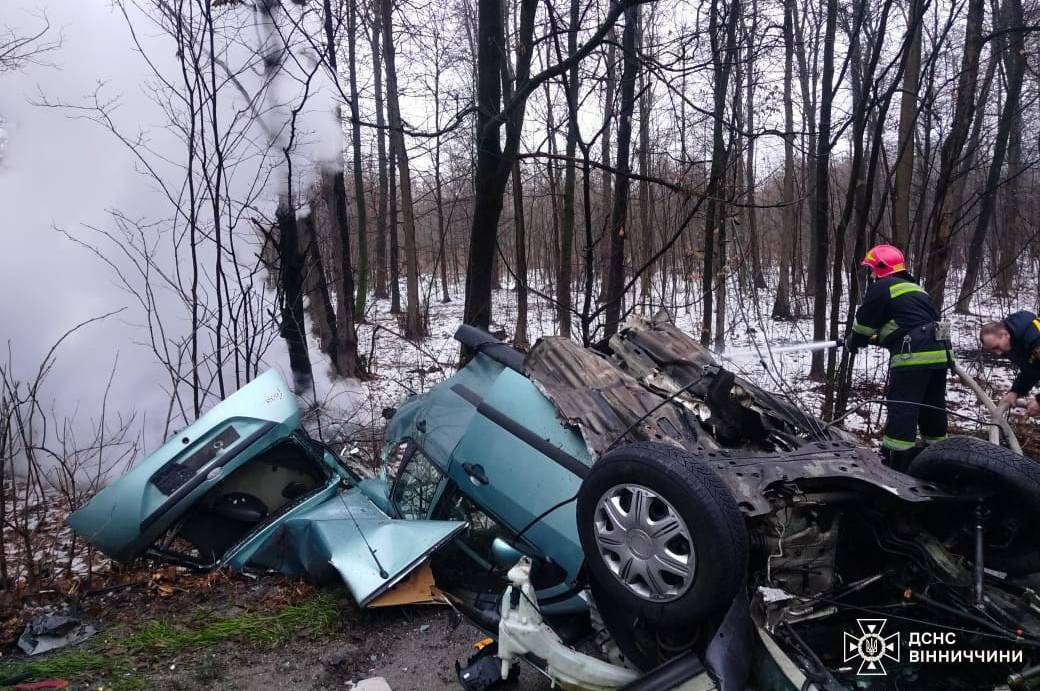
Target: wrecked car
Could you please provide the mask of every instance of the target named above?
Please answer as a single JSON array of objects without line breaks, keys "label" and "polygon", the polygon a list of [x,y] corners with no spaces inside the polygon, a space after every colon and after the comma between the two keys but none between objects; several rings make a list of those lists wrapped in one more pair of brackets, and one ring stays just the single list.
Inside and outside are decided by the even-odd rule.
[{"label": "wrecked car", "polygon": [[[401,405],[387,425],[382,474],[368,478],[302,432],[284,383],[269,373],[231,397],[70,518],[71,526],[117,559],[145,554],[201,567],[222,564],[344,579],[361,604],[375,604],[420,565],[451,604],[497,639],[492,668],[504,677],[516,662],[535,665],[558,682],[589,688],[615,688],[635,682],[645,688],[800,689],[863,688],[882,679],[893,688],[1026,688],[1040,672],[1040,601],[1025,577],[1040,569],[1040,472],[1031,459],[981,440],[954,437],[920,453],[907,476],[883,466],[878,455],[845,432],[720,366],[713,354],[665,319],[632,319],[609,341],[588,349],[562,337],[544,337],[526,354],[476,329],[463,326],[455,336],[475,354],[456,374]],[[295,466],[280,461],[287,447],[297,455]],[[212,527],[236,518],[227,536]]]},{"label": "wrecked car", "polygon": [[69,527],[111,557],[122,562],[142,556],[201,571],[226,566],[239,570],[276,568],[290,575],[306,574],[320,581],[340,576],[360,606],[368,606],[410,574],[430,554],[466,528],[458,522],[401,520],[386,515],[359,486],[364,481],[347,467],[334,452],[305,434],[294,395],[279,373],[269,369],[166,442],[123,477],[102,489],[91,501],[68,517]]}]

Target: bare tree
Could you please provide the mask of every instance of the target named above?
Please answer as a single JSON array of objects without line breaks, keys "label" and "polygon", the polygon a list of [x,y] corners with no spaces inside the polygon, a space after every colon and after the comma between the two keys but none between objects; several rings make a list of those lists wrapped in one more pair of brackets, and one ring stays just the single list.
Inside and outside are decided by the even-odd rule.
[{"label": "bare tree", "polygon": [[[503,49],[504,35],[499,0],[478,0],[477,130],[476,138],[477,158],[474,181],[474,199],[466,277],[466,299],[464,322],[487,329],[491,320],[492,268],[505,186],[518,152],[528,97],[545,81],[566,72],[600,44],[621,13],[630,5],[638,4],[637,0],[628,0],[614,4],[600,25],[572,55],[532,76],[530,70],[533,51],[533,36],[537,3],[533,0],[521,0],[517,40],[514,94],[508,102],[502,103],[501,80],[501,61],[508,52]],[[500,137],[502,125],[507,128],[504,146]]]},{"label": "bare tree", "polygon": [[[826,24],[824,42],[823,69],[814,175],[815,205],[813,209],[813,261],[815,284],[814,301],[813,338],[821,342],[825,337],[827,325],[827,273],[826,268],[829,245],[830,180],[831,125],[832,105],[834,94],[834,46],[838,9],[837,0],[826,0]],[[821,379],[824,374],[824,355],[822,351],[813,351],[810,375]]]},{"label": "bare tree", "polygon": [[45,13],[38,14],[39,26],[26,33],[17,31],[10,26],[0,25],[0,74],[22,68],[25,64],[45,64],[45,56],[61,47],[61,36],[54,37],[53,32],[49,19]]},{"label": "bare tree", "polygon": [[617,333],[621,316],[621,305],[625,289],[624,253],[629,203],[630,160],[632,120],[635,104],[635,88],[638,69],[636,52],[638,48],[637,39],[640,8],[636,4],[625,11],[625,22],[622,38],[623,66],[620,83],[621,98],[618,117],[618,148],[614,186],[614,199],[610,227],[610,255],[604,333],[607,338]]},{"label": "bare tree", "polygon": [[800,232],[796,205],[794,149],[795,137],[792,90],[792,81],[794,46],[793,24],[795,20],[796,0],[785,0],[783,28],[785,58],[783,95],[784,111],[784,166],[782,187],[783,219],[783,228],[782,235],[785,246],[780,249],[780,260],[779,276],[771,318],[786,320],[792,319],[790,300],[790,279],[793,252],[788,250],[794,243]]},{"label": "bare tree", "polygon": [[382,77],[382,52],[380,48],[380,39],[382,28],[381,0],[372,0],[369,31],[372,60],[376,120],[377,164],[378,168],[375,249],[375,283],[374,294],[376,299],[384,299],[388,297],[387,286],[387,235],[388,171]]},{"label": "bare tree", "polygon": [[[580,132],[578,99],[580,90],[579,64],[575,60],[565,77],[565,88],[567,108],[567,129],[566,134],[563,194],[561,222],[559,270],[557,281],[557,319],[561,335],[571,336],[572,291],[577,190],[576,185],[576,164],[575,159]],[[567,57],[574,56],[577,50],[577,36],[579,31],[580,9],[579,0],[570,0],[569,24],[567,35]]]},{"label": "bare tree", "polygon": [[[354,192],[357,217],[358,258],[356,296],[351,317],[364,318],[368,287],[369,270],[367,209],[364,174],[362,162],[362,144],[357,71],[357,53],[358,15],[357,0],[347,0],[349,6],[347,27],[348,69],[350,92],[351,132],[351,140],[353,159]],[[329,54],[335,72],[334,50],[331,45]],[[329,0],[325,0],[327,14]]]},{"label": "bare tree", "polygon": [[899,137],[895,180],[892,191],[893,216],[892,221],[892,243],[899,248],[907,248],[910,235],[910,209],[914,163],[915,143],[915,131],[917,120],[917,99],[921,69],[921,57],[923,34],[923,17],[927,0],[911,0],[908,21],[910,33],[910,42],[900,102]]},{"label": "bare tree", "polygon": [[[713,79],[712,152],[709,175],[712,181],[721,179],[728,165],[729,151],[725,136],[725,117],[729,78],[736,59],[736,28],[739,12],[739,0],[733,0],[728,10],[724,5],[725,0],[711,0],[708,29],[712,50]],[[718,277],[716,273],[716,239],[718,228],[725,215],[725,207],[721,200],[713,196],[708,200],[704,229],[704,247],[702,281],[703,314],[700,339],[702,345],[708,345],[711,341],[715,283]]]},{"label": "bare tree", "polygon": [[946,280],[949,269],[950,241],[953,231],[955,210],[947,199],[949,189],[959,159],[968,136],[974,112],[982,38],[982,25],[984,14],[984,0],[968,0],[961,67],[957,84],[954,113],[950,129],[941,149],[939,174],[936,181],[931,219],[931,250],[928,256],[925,285],[935,306],[941,310],[944,300]]},{"label": "bare tree", "polygon": [[386,69],[386,92],[390,137],[393,141],[399,178],[400,196],[406,267],[407,302],[405,324],[405,336],[410,339],[420,339],[426,330],[420,320],[418,261],[417,257],[415,213],[413,201],[411,173],[408,154],[404,139],[403,123],[400,112],[398,83],[393,35],[392,6],[390,0],[382,0],[382,23],[383,53]]},{"label": "bare tree", "polygon": [[[996,203],[996,198],[1007,151],[1012,125],[1019,113],[1026,63],[1026,56],[1024,32],[1012,31],[1007,35],[1006,44],[1003,36],[996,37],[993,46],[994,54],[1003,59],[1006,85],[1006,91],[1003,109],[998,121],[996,137],[989,169],[984,185],[978,218],[968,248],[968,259],[955,310],[966,315],[969,311],[970,299],[979,277],[983,246]],[[1000,26],[1007,28],[1024,26],[1024,19],[1021,0],[1004,0]]]}]

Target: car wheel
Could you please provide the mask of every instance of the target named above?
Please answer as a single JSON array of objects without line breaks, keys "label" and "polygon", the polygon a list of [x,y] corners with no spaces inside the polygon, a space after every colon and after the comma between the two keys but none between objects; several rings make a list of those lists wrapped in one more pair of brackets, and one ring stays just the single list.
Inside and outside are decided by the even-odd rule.
[{"label": "car wheel", "polygon": [[[1040,465],[1031,459],[974,437],[952,437],[932,445],[920,453],[912,462],[909,469],[910,475],[957,488],[974,488],[992,492],[992,498],[984,503],[989,514],[985,524],[985,565],[1017,576],[1040,571],[1040,546],[1035,537],[1040,527]],[[973,556],[973,540],[974,512],[966,511],[967,520],[953,526],[948,519],[944,520],[946,535],[939,531],[939,537],[953,538],[954,549],[967,556]]]},{"label": "car wheel", "polygon": [[578,491],[577,508],[578,533],[585,555],[589,577],[619,605],[645,621],[662,626],[686,626],[727,608],[737,590],[748,565],[748,536],[744,518],[727,487],[707,464],[686,450],[663,444],[642,441],[610,451],[596,462]]}]

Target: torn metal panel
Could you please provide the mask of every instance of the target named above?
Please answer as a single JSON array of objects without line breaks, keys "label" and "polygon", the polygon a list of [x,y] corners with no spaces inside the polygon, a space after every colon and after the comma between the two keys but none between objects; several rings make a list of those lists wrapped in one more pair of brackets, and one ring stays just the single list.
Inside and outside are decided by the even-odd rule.
[{"label": "torn metal panel", "polygon": [[[767,489],[789,484],[794,488],[796,483],[806,481],[829,480],[828,486],[835,487],[834,480],[851,488],[871,486],[880,488],[889,494],[907,502],[922,503],[937,499],[960,499],[956,496],[932,484],[898,472],[878,463],[873,452],[848,442],[827,441],[810,443],[795,451],[774,453],[756,453],[738,450],[722,450],[706,452],[705,459],[730,489],[742,510],[751,517],[773,512]],[[793,502],[812,503],[812,495],[804,489],[792,489]]]},{"label": "torn metal panel", "polygon": [[813,417],[790,402],[763,390],[741,377],[733,374],[718,365],[710,351],[670,322],[649,321],[639,317],[632,317],[610,341],[612,360],[649,388],[667,396],[685,389],[678,398],[696,409],[707,406],[706,422],[720,439],[735,443],[741,441],[762,441],[768,432],[810,436],[821,439],[844,439],[848,436],[840,430],[826,427],[823,421]]},{"label": "torn metal panel", "polygon": [[338,576],[345,583],[360,606],[364,607],[401,581],[433,552],[467,527],[466,523],[449,521],[411,520],[392,519],[376,507],[359,489],[349,489],[314,509],[286,520],[267,543],[255,553],[249,565],[255,568],[270,568],[288,575],[305,575],[320,581],[332,580]]},{"label": "torn metal panel", "polygon": [[203,496],[230,474],[291,435],[300,425],[299,412],[290,389],[276,371],[270,369],[203,415],[189,427],[176,434],[122,477],[106,486],[87,504],[69,516],[68,525],[78,534],[115,559],[128,560],[140,555]]},{"label": "torn metal panel", "polygon": [[604,454],[622,434],[626,441],[646,440],[671,443],[703,456],[728,486],[743,511],[752,517],[773,512],[768,488],[803,481],[829,480],[877,487],[905,501],[915,502],[954,497],[936,486],[892,470],[878,462],[875,453],[824,427],[824,423],[753,385],[716,364],[710,352],[671,323],[659,323],[633,317],[610,342],[611,356],[601,355],[563,337],[543,337],[528,355],[524,365],[528,375],[552,401],[566,422],[580,430],[594,457]]},{"label": "torn metal panel", "polygon": [[603,454],[623,431],[634,425],[629,434],[633,439],[648,439],[669,442],[697,449],[700,436],[699,426],[688,411],[677,405],[662,406],[644,420],[639,421],[662,402],[664,397],[648,389],[605,357],[596,354],[565,337],[542,337],[525,359],[525,372],[555,405],[567,425],[580,430],[593,457]]},{"label": "torn metal panel", "polygon": [[127,560],[143,555],[203,571],[226,565],[232,568],[273,568],[290,575],[306,575],[319,580],[342,578],[362,607],[408,576],[426,557],[466,527],[465,522],[390,519],[385,482],[352,474],[332,452],[305,436],[294,398],[278,372],[268,371],[215,407],[117,481],[113,482],[67,520],[75,532],[116,559]]}]

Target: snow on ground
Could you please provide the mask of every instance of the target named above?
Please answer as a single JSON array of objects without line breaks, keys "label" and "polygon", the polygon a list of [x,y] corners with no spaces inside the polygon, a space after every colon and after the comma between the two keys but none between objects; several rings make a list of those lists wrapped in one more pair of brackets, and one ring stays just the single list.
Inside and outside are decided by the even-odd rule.
[{"label": "snow on ground", "polygon": [[[364,427],[377,426],[382,408],[394,406],[408,394],[421,393],[454,372],[460,348],[452,337],[463,316],[463,286],[451,286],[452,303],[443,304],[432,295],[429,307],[429,336],[419,344],[410,343],[394,334],[402,332],[396,315],[389,313],[389,300],[369,301],[367,320],[359,329],[359,349],[371,359],[372,380],[360,383],[363,403],[348,414],[353,423]],[[809,380],[810,352],[771,353],[771,348],[812,341],[811,303],[800,304],[802,317],[790,322],[773,321],[770,317],[774,296],[773,291],[740,289],[733,279],[727,291],[726,353],[761,353],[761,357],[734,356],[721,362],[765,389],[782,394],[818,415],[823,401],[823,384]],[[1009,362],[978,352],[978,327],[984,322],[1000,318],[1017,309],[1036,309],[1036,279],[1031,277],[1022,281],[1018,298],[995,298],[983,289],[973,303],[973,316],[957,315],[948,310],[943,317],[951,321],[955,352],[960,363],[997,397],[1006,391],[1014,375]],[[882,398],[888,370],[888,352],[873,346],[858,353],[854,368],[854,389],[849,405],[850,413],[840,424],[849,430],[876,441],[884,421],[884,407],[876,400]],[[949,380],[948,397],[952,427],[965,433],[981,429],[987,414],[968,388],[954,378]],[[541,336],[557,333],[554,308],[550,301],[533,292],[529,296],[528,330],[531,343]],[[493,292],[493,331],[502,330],[512,338],[516,315],[516,291],[508,285]],[[692,288],[689,296],[678,295],[681,308],[669,310],[679,327],[693,335],[700,333],[700,291]],[[657,303],[645,312],[648,316],[662,306]],[[959,285],[959,276],[952,276],[950,286]],[[582,296],[576,294],[573,304],[580,305]],[[848,303],[842,302],[841,313],[845,315]],[[423,276],[424,289],[431,277]]]}]

